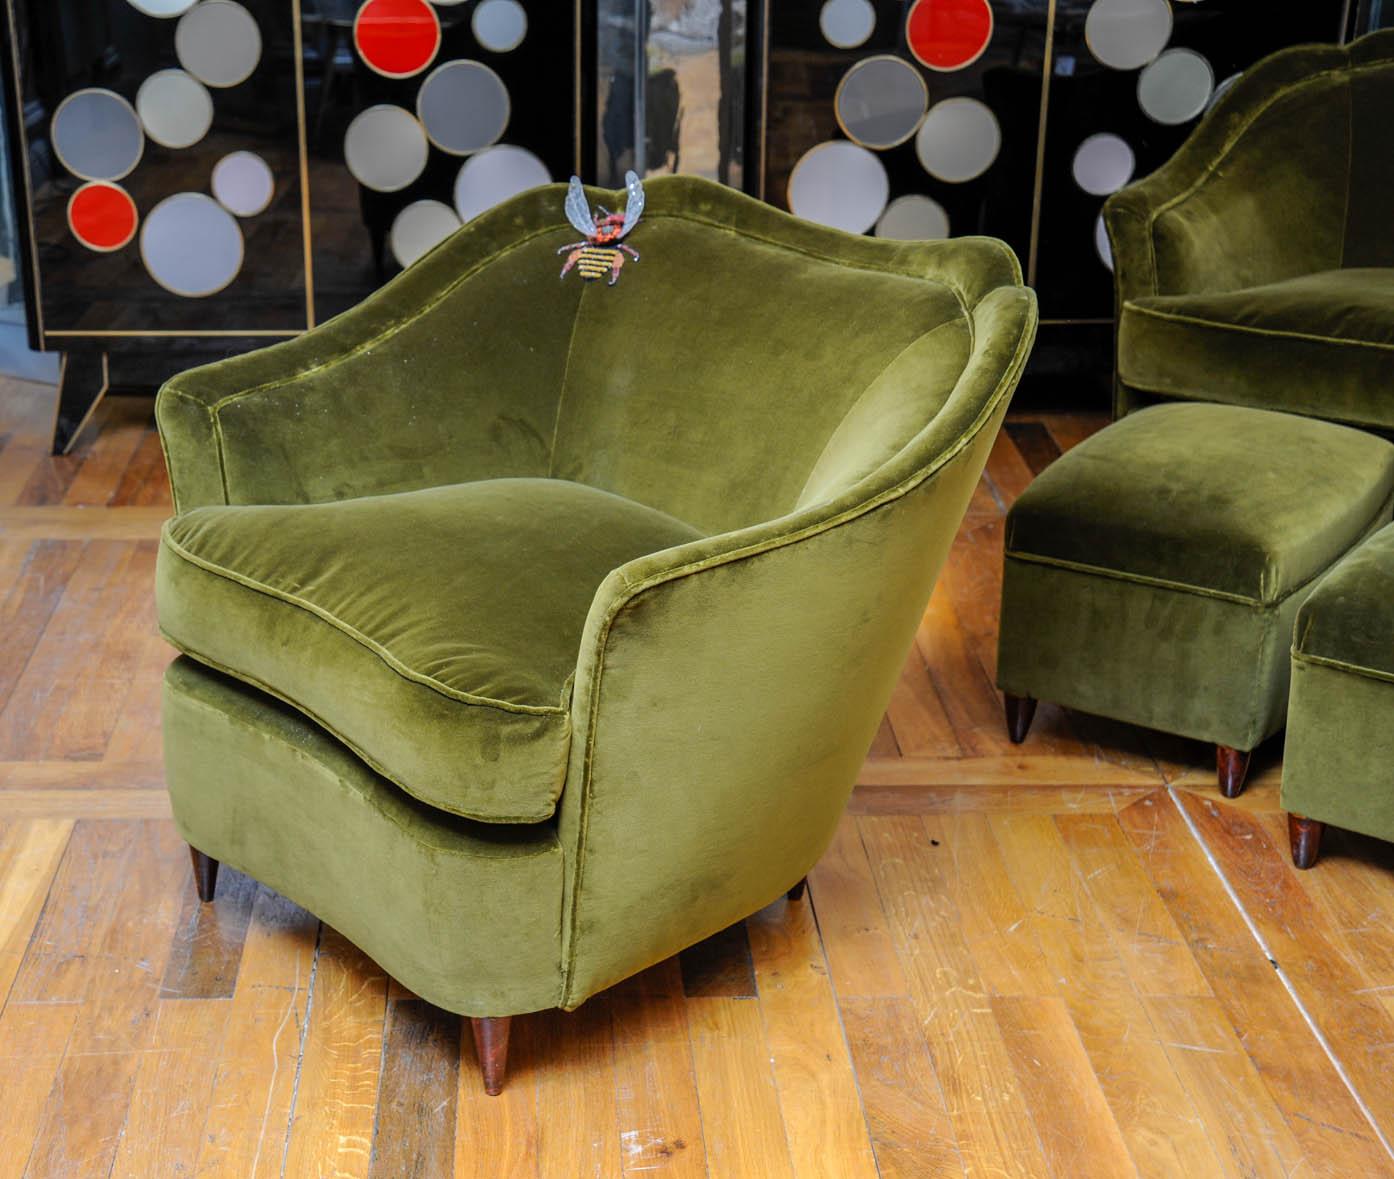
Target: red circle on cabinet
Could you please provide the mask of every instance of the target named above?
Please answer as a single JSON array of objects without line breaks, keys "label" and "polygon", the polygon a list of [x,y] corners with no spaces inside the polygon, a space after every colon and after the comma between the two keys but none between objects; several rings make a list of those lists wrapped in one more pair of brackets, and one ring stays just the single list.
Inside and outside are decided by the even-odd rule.
[{"label": "red circle on cabinet", "polygon": [[993,15],[989,0],[915,0],[907,19],[906,34],[909,49],[916,59],[929,68],[941,71],[950,71],[963,68],[975,61],[986,49],[993,31]]},{"label": "red circle on cabinet", "polygon": [[124,189],[110,182],[97,181],[84,184],[73,193],[68,205],[68,220],[73,233],[83,245],[100,252],[114,251],[126,245],[134,236],[138,221],[136,206]]},{"label": "red circle on cabinet", "polygon": [[441,32],[438,17],[427,0],[366,0],[359,9],[354,22],[354,41],[359,54],[370,68],[387,77],[404,78],[417,74],[432,62],[441,46]]}]

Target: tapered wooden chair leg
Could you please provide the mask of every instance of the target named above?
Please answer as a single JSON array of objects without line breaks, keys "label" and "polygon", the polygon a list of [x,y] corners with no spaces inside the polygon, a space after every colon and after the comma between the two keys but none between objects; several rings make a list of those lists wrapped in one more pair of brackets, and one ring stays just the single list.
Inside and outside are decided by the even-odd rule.
[{"label": "tapered wooden chair leg", "polygon": [[1019,696],[1004,692],[1005,717],[1009,738],[1013,744],[1022,744],[1031,726],[1037,706],[1037,700],[1029,696]]},{"label": "tapered wooden chair leg", "polygon": [[1295,814],[1288,813],[1288,824],[1292,861],[1297,868],[1305,870],[1311,868],[1318,858],[1325,823]]},{"label": "tapered wooden chair leg", "polygon": [[501,1093],[506,1072],[511,1017],[479,1017],[470,1020],[473,1035],[486,1093],[492,1097]]},{"label": "tapered wooden chair leg", "polygon": [[790,889],[786,894],[787,899],[792,902],[796,902],[802,899],[805,894],[807,882],[807,877],[804,877]]},{"label": "tapered wooden chair leg", "polygon": [[206,903],[214,900],[219,861],[208,856],[195,848],[190,848],[194,879],[199,900]]},{"label": "tapered wooden chair leg", "polygon": [[1244,788],[1252,752],[1243,752],[1226,746],[1216,745],[1217,776],[1219,788],[1224,797],[1233,799],[1239,796]]}]

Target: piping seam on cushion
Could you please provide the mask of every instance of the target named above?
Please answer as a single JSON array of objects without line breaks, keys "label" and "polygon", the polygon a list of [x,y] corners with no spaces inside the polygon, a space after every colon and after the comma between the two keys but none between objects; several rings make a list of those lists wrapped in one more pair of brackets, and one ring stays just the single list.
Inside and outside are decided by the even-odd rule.
[{"label": "piping seam on cushion", "polygon": [[[463,849],[424,842],[371,796],[355,789],[352,785],[345,784],[345,788],[364,800],[373,810],[395,826],[406,836],[421,846],[443,854],[484,861],[539,858],[561,852],[560,841],[553,831],[551,845],[509,855],[479,855]],[[338,772],[305,750],[271,733],[268,739],[276,741],[298,759],[308,761],[323,768],[341,782],[345,781]],[[390,778],[376,770],[360,757],[366,767],[393,786],[403,791],[415,802],[428,806],[454,818],[464,818],[477,823],[483,822],[439,807],[411,794]],[[177,688],[172,688],[179,696],[181,702],[206,711],[224,719],[229,715],[211,704]],[[340,737],[326,726],[326,731],[342,741]],[[491,820],[494,825],[504,825],[503,821]],[[198,660],[199,656],[189,655]],[[318,723],[318,718],[312,718]]]},{"label": "piping seam on cushion", "polygon": [[1219,332],[1232,332],[1267,337],[1302,340],[1309,343],[1326,344],[1341,347],[1356,347],[1371,348],[1386,351],[1394,351],[1394,344],[1376,341],[1366,341],[1334,336],[1322,336],[1293,330],[1266,328],[1213,321],[1183,314],[1142,307],[1130,300],[1125,306],[1125,312],[1171,322],[1175,322]]},{"label": "piping seam on cushion", "polygon": [[1328,668],[1386,683],[1394,683],[1394,673],[1326,656],[1318,655],[1302,651],[1295,646],[1291,650],[1291,658],[1295,661]]},{"label": "piping seam on cushion", "polygon": [[[1163,387],[1156,383],[1140,380],[1121,373],[1122,385],[1126,390],[1192,403],[1229,405],[1240,408],[1269,408],[1266,406],[1256,406],[1216,392],[1201,390]],[[1325,414],[1316,414],[1315,408],[1308,410],[1290,409],[1272,412],[1287,412],[1300,416],[1361,429],[1387,429],[1391,423],[1372,420],[1363,420],[1351,417],[1336,417]]]},{"label": "piping seam on cushion", "polygon": [[1365,523],[1352,541],[1332,560],[1289,589],[1285,594],[1268,602],[1220,590],[1195,586],[1120,570],[1107,569],[1064,559],[1025,553],[1014,550],[1004,550],[1004,557],[1024,562],[1056,567],[1069,571],[1086,573],[1116,580],[1152,586],[1269,610],[1277,609],[1292,596],[1303,591],[1333,568],[1369,537],[1389,522],[1388,515],[1394,502],[1394,490],[1384,497],[1376,511]]},{"label": "piping seam on cushion", "polygon": [[1281,598],[1266,602],[1259,598],[1171,580],[1052,557],[1010,550],[1003,552],[1006,558],[1085,574],[1205,597],[1263,609],[1271,609],[1280,605],[1294,590],[1290,591]]},{"label": "piping seam on cushion", "polygon": [[[191,649],[160,627],[159,634],[184,655],[223,674],[246,683],[293,708],[316,723],[335,739],[342,743],[370,769],[420,802],[444,813],[482,823],[530,825],[547,821],[554,816],[561,794],[559,787],[552,799],[552,810],[542,815],[515,816],[483,815],[460,810],[447,803],[425,797],[410,788],[380,762],[313,710],[292,699],[250,673],[238,671],[218,661]],[[567,730],[568,759],[571,739],[571,727],[568,723]]]},{"label": "piping seam on cushion", "polygon": [[[163,530],[162,541],[176,555],[190,564],[211,574],[295,606],[321,619],[378,656],[386,665],[403,678],[421,685],[462,703],[525,715],[546,716],[565,714],[568,710],[565,705],[547,706],[517,704],[467,692],[451,687],[432,677],[412,669],[382,645],[364,635],[329,611],[302,598],[199,557],[181,546],[169,533],[170,520]],[[570,693],[563,686],[563,700]]]}]

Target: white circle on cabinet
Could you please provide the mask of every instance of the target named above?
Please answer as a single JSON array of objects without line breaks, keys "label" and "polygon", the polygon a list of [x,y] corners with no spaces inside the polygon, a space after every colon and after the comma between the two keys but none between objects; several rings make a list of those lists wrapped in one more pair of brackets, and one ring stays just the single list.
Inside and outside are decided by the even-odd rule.
[{"label": "white circle on cabinet", "polygon": [[859,47],[869,39],[875,29],[876,15],[873,5],[867,0],[826,0],[820,11],[819,20],[820,29],[825,40],[836,48],[847,49]]},{"label": "white circle on cabinet", "polygon": [[830,140],[813,147],[796,162],[788,184],[788,203],[791,212],[807,220],[860,235],[872,228],[885,208],[889,195],[889,182],[885,167],[877,156],[862,146],[846,140]]},{"label": "white circle on cabinet", "polygon": [[181,15],[191,7],[197,0],[129,0],[130,4],[138,11],[146,15],[159,18],[170,18]]},{"label": "white circle on cabinet", "polygon": [[482,0],[471,15],[471,29],[476,41],[485,49],[498,53],[505,53],[516,49],[526,36],[528,25],[526,12],[517,0]]},{"label": "white circle on cabinet", "polygon": [[1001,131],[997,118],[990,108],[975,98],[959,96],[944,99],[930,109],[916,136],[916,153],[924,169],[937,179],[951,183],[963,183],[982,175],[997,158],[1001,145]]},{"label": "white circle on cabinet", "polygon": [[200,141],[209,130],[213,117],[212,97],[203,83],[182,69],[165,69],[148,76],[138,90],[135,105],[147,135],[158,144],[173,149],[186,148]]},{"label": "white circle on cabinet", "polygon": [[391,104],[379,104],[363,110],[349,123],[344,140],[344,157],[346,166],[355,179],[369,189],[382,192],[399,191],[413,182],[425,168],[429,153],[427,137],[419,121],[407,110]]},{"label": "white circle on cabinet", "polygon": [[454,189],[454,203],[461,220],[466,222],[498,204],[532,188],[549,183],[552,179],[544,163],[532,151],[509,144],[497,144],[473,155],[462,164],[456,179]]},{"label": "white circle on cabinet", "polygon": [[1191,49],[1174,48],[1164,52],[1142,70],[1138,79],[1138,102],[1145,114],[1156,122],[1166,125],[1179,125],[1197,117],[1207,108],[1215,87],[1214,71],[1207,59]]},{"label": "white circle on cabinet", "polygon": [[1104,65],[1121,70],[1135,69],[1147,64],[1161,53],[1171,36],[1173,24],[1172,10],[1167,0],[1095,0],[1085,19],[1085,40],[1093,56]]},{"label": "white circle on cabinet", "polygon": [[1082,190],[1093,195],[1108,195],[1122,188],[1132,177],[1136,163],[1134,151],[1120,136],[1105,132],[1088,136],[1076,150],[1072,165],[1073,178]]},{"label": "white circle on cabinet", "polygon": [[191,298],[211,295],[225,288],[239,274],[244,256],[244,243],[241,231],[232,215],[212,198],[202,193],[185,192],[166,197],[146,217],[140,233],[140,252],[147,270],[156,283],[175,294]]},{"label": "white circle on cabinet", "polygon": [[274,179],[271,169],[261,157],[250,151],[236,151],[225,156],[214,165],[211,178],[211,187],[214,196],[222,206],[235,215],[248,218],[260,213],[270,204],[274,191]]},{"label": "white circle on cabinet", "polygon": [[1114,268],[1113,256],[1103,213],[1101,212],[1097,217],[1094,234],[1096,252],[1102,262],[1111,272]]},{"label": "white circle on cabinet", "polygon": [[423,199],[408,204],[396,215],[389,232],[389,245],[396,260],[405,269],[462,226],[460,218],[451,207],[437,200]]},{"label": "white circle on cabinet", "polygon": [[895,240],[932,240],[950,237],[950,222],[946,211],[938,202],[927,196],[919,194],[909,194],[897,198],[888,205],[876,224],[875,236]]}]

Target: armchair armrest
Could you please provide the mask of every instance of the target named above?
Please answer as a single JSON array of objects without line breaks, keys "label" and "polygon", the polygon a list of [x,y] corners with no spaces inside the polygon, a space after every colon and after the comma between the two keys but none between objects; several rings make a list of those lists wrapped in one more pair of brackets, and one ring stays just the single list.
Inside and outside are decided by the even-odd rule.
[{"label": "armchair armrest", "polygon": [[165,383],[155,409],[179,512],[204,504],[317,502],[484,478],[547,474],[557,402],[579,295],[578,285],[557,283],[552,251],[542,238],[563,226],[561,186],[547,186],[472,221],[426,257],[351,310],[288,342],[185,372]]},{"label": "armchair armrest", "polygon": [[1022,287],[1003,287],[983,298],[974,313],[976,342],[972,357],[945,405],[908,445],[872,473],[829,499],[769,521],[640,558],[611,573],[595,597],[583,636],[572,705],[573,749],[558,820],[569,873],[563,918],[564,1005],[570,1008],[609,984],[742,917],[778,896],[807,871],[829,841],[881,717],[929,594],[980,474],[1035,333],[1035,298]]}]

